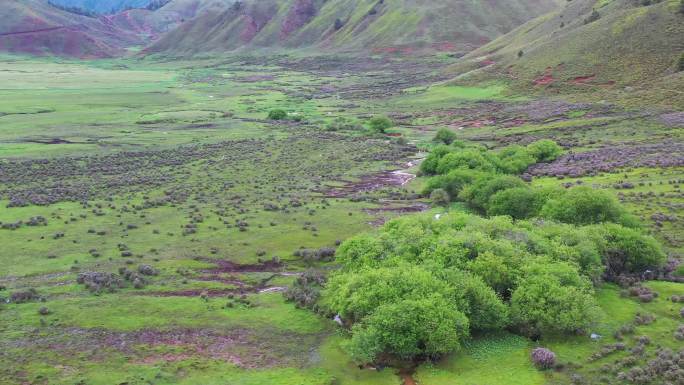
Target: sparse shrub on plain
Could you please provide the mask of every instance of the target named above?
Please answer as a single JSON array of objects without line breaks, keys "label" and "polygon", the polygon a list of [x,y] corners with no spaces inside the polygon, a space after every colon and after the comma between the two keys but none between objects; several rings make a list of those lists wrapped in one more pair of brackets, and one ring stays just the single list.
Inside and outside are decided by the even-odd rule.
[{"label": "sparse shrub on plain", "polygon": [[446,128],[440,128],[433,139],[433,142],[440,143],[447,145],[451,145],[453,142],[457,140],[457,135],[452,131]]},{"label": "sparse shrub on plain", "polygon": [[12,292],[9,298],[9,302],[18,304],[36,301],[42,299],[35,288],[28,288],[30,289]]},{"label": "sparse shrub on plain", "polygon": [[320,292],[327,279],[323,272],[318,270],[309,269],[296,279],[294,283],[284,292],[284,296],[288,301],[293,302],[298,306],[317,310],[316,304],[320,297]]},{"label": "sparse shrub on plain", "polygon": [[531,353],[531,358],[535,366],[540,369],[548,369],[552,368],[555,364],[556,360],[556,355],[550,350],[546,348],[539,347],[534,349]]},{"label": "sparse shrub on plain", "polygon": [[126,286],[121,277],[113,273],[99,272],[83,272],[78,275],[77,279],[77,283],[84,285],[86,289],[93,293],[98,294],[105,292],[114,292]]},{"label": "sparse shrub on plain", "polygon": [[283,120],[287,119],[288,115],[288,114],[285,110],[281,109],[275,109],[268,112],[268,119],[277,121],[279,120]]},{"label": "sparse shrub on plain", "polygon": [[359,131],[363,129],[361,125],[353,120],[342,117],[337,117],[331,122],[326,126],[326,130],[331,132],[344,131]]},{"label": "sparse shrub on plain", "polygon": [[153,267],[151,265],[143,264],[138,266],[138,272],[143,275],[150,276],[155,276],[159,274],[158,270],[157,270]]}]

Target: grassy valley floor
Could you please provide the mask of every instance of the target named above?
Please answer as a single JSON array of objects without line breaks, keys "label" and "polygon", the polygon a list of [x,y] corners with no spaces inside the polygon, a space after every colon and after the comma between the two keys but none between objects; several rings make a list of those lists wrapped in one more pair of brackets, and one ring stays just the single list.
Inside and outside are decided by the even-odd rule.
[{"label": "grassy valley floor", "polygon": [[[415,60],[375,57],[357,61],[340,58],[234,57],[188,61],[142,60],[61,61],[7,56],[0,63],[0,298],[23,292],[26,300],[0,304],[0,384],[312,384],[400,384],[403,380],[395,370],[358,369],[343,349],[346,336],[334,322],[285,301],[282,293],[308,266],[334,268],[328,251],[347,237],[375,228],[395,216],[432,209],[419,195],[424,179],[412,177],[437,128],[449,127],[464,139],[494,147],[551,137],[567,149],[566,155],[552,164],[529,170],[533,185],[587,184],[614,192],[634,214],[640,216],[674,259],[682,256],[684,198],[680,186],[684,178],[682,112],[644,108],[636,110],[610,104],[569,102],[559,99],[533,99],[511,93],[504,82],[464,88],[440,84],[445,57]],[[652,358],[658,346],[676,349],[682,344],[673,335],[683,321],[670,295],[684,295],[684,283],[653,281],[646,285],[661,295],[649,304],[621,296],[618,287],[606,284],[598,291],[603,318],[594,331],[604,337],[596,342],[585,336],[545,339],[565,366],[557,371],[537,372],[528,359],[535,342],[510,334],[475,336],[461,353],[418,367],[412,378],[423,385],[611,383],[622,360],[644,335],[650,339],[640,363]],[[635,320],[636,314],[655,314],[655,322],[639,323],[623,339],[627,349],[594,356],[616,341],[612,333]],[[385,135],[369,135],[363,124],[374,115],[387,115],[398,124]],[[282,108],[291,114],[286,121],[267,120],[268,111]],[[126,278],[117,282],[111,272]]]}]

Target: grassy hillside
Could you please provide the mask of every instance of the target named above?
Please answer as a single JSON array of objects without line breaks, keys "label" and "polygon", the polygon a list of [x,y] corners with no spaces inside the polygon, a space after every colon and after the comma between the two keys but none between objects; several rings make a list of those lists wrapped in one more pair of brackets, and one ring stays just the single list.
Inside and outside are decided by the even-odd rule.
[{"label": "grassy hillside", "polygon": [[[627,92],[623,97],[628,98],[654,97],[663,100],[677,99],[681,104],[683,79],[677,63],[684,50],[684,15],[681,11],[681,0],[665,0],[648,5],[632,0],[578,0],[570,2],[563,8],[529,22],[506,35],[471,53],[461,62],[449,68],[451,74],[479,80],[495,77],[508,79],[521,90],[535,89],[551,92],[574,92],[616,90]],[[645,90],[654,90],[658,91],[644,94]]]},{"label": "grassy hillside", "polygon": [[137,43],[138,39],[136,35],[120,30],[104,21],[67,12],[48,5],[46,1],[40,0],[27,0],[23,1],[7,0],[0,3],[0,51],[18,53],[41,54],[83,57],[89,58],[98,57],[108,57],[121,54],[124,46]]},{"label": "grassy hillside", "polygon": [[165,52],[175,54],[184,54],[200,52],[223,52],[245,47],[284,47],[288,48],[311,47],[330,49],[365,50],[370,49],[379,52],[398,52],[409,53],[414,50],[427,49],[457,52],[467,52],[488,42],[533,17],[554,9],[558,4],[556,0],[529,0],[476,2],[467,0],[344,0],[334,1],[312,0],[266,0],[246,2],[233,6],[222,13],[205,15],[185,24],[167,35],[151,48],[149,52]]},{"label": "grassy hillside", "polygon": [[102,16],[109,22],[123,30],[140,34],[147,38],[143,43],[146,45],[159,38],[162,34],[172,30],[182,23],[204,13],[212,12],[217,13],[227,9],[229,5],[233,3],[233,0],[172,0],[164,6],[154,11],[139,8],[127,10],[110,15]]},{"label": "grassy hillside", "polygon": [[60,9],[49,4],[47,0],[9,0],[0,2],[0,51],[36,55],[49,55],[86,58],[95,58],[112,57],[124,55],[127,49],[134,46],[146,46],[179,24],[204,12],[218,12],[228,7],[232,0],[174,0],[157,10],[133,9],[99,17],[89,17]]}]

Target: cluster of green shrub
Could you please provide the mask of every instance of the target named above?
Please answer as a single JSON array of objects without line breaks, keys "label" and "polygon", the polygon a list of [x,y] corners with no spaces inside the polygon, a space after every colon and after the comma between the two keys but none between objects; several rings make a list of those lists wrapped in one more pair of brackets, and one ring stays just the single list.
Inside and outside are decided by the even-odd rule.
[{"label": "cluster of green shrub", "polygon": [[[362,124],[354,120],[343,117],[339,117],[328,123],[324,128],[328,131],[361,131],[366,129]],[[366,123],[367,128],[370,134],[385,134],[387,130],[395,126],[395,124],[389,117],[378,115],[370,118]],[[300,122],[304,121],[304,117],[301,114],[289,112],[283,109],[273,109],[268,112],[267,119],[275,121],[291,121]]]},{"label": "cluster of green shrub", "polygon": [[562,148],[556,143],[550,140],[541,140],[524,147],[519,145],[512,145],[496,151],[487,150],[481,146],[468,146],[454,139],[450,145],[437,145],[421,165],[421,172],[426,175],[433,175],[426,183],[423,193],[432,198],[435,203],[445,205],[453,201],[462,201],[478,213],[492,216],[507,215],[515,219],[527,219],[537,217],[555,220],[560,222],[584,225],[608,222],[617,223],[629,227],[639,227],[638,221],[626,211],[611,194],[585,186],[578,186],[568,189],[557,187],[533,187],[517,176],[536,163],[553,161],[562,154]]},{"label": "cluster of green shrub", "polygon": [[275,109],[269,111],[267,117],[270,120],[280,121],[287,120],[298,122],[302,122],[304,118],[301,114],[295,113],[289,113],[282,109]]},{"label": "cluster of green shrub", "polygon": [[369,134],[385,134],[387,130],[395,126],[394,122],[386,116],[373,116],[366,123],[367,128],[358,122],[354,120],[342,117],[338,117],[328,124],[325,128],[329,131],[360,131],[367,130]]},{"label": "cluster of green shrub", "polygon": [[333,316],[350,329],[349,352],[360,363],[384,361],[389,358],[404,360],[435,357],[456,351],[472,332],[506,329],[530,337],[537,337],[548,334],[588,332],[600,315],[594,295],[594,288],[606,279],[617,281],[661,268],[667,258],[656,239],[642,233],[638,224],[613,197],[604,192],[581,186],[570,189],[534,188],[517,176],[535,163],[552,161],[562,154],[562,148],[552,141],[543,140],[524,146],[515,145],[496,151],[458,141],[452,133],[441,130],[435,138],[439,143],[421,165],[421,173],[430,175],[425,192],[449,202],[458,199],[470,206],[475,214],[452,212],[440,215],[425,214],[400,218],[387,223],[377,234],[359,235],[342,243],[335,256],[340,268],[331,274],[326,282],[318,279],[312,290],[301,290],[307,300],[301,304]]},{"label": "cluster of green shrub", "polygon": [[437,218],[427,214],[405,217],[388,222],[377,235],[361,235],[345,241],[337,251],[337,260],[342,267],[330,276],[318,302],[317,308],[338,316],[351,328],[350,353],[359,362],[376,362],[384,357],[403,359],[438,356],[458,350],[464,340],[473,332],[508,329],[534,338],[549,333],[575,333],[588,331],[599,315],[593,289],[604,277],[638,273],[648,269],[656,269],[664,263],[665,256],[656,240],[636,230],[610,223],[581,226],[542,220],[516,221],[509,217],[484,218],[466,213],[451,212]]}]

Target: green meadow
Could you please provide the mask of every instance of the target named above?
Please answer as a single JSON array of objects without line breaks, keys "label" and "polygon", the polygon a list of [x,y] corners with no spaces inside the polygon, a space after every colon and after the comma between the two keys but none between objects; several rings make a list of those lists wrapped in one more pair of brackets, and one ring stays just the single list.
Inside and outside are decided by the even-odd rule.
[{"label": "green meadow", "polygon": [[[280,61],[242,57],[177,61],[125,59],[82,62],[3,56],[0,63],[0,296],[4,300],[19,292],[34,293],[26,302],[0,303],[0,382],[10,384],[172,384],[397,385],[407,380],[393,368],[358,367],[347,352],[349,333],[332,320],[286,301],[282,293],[309,267],[331,271],[337,264],[315,253],[363,232],[370,232],[395,217],[429,209],[430,201],[420,194],[426,179],[413,177],[438,128],[450,127],[461,139],[494,147],[547,137],[580,151],[596,150],[600,145],[681,137],[681,132],[650,117],[631,119],[600,105],[575,105],[553,115],[514,120],[538,109],[530,98],[515,94],[503,83],[476,86],[432,85],[427,79],[434,62],[424,58],[426,76],[408,83],[401,78],[415,69],[398,62],[386,69],[362,71],[346,77],[333,70],[302,70],[295,57]],[[586,379],[601,378],[601,367],[626,355],[621,351],[591,362],[588,357],[614,341],[613,333],[640,314],[655,314],[655,322],[639,326],[623,341],[631,348],[643,334],[653,340],[644,357],[655,354],[655,345],[680,348],[672,333],[682,321],[669,296],[684,294],[682,284],[656,281],[646,284],[661,295],[649,304],[620,296],[620,288],[608,283],[597,289],[602,318],[594,329],[603,339],[594,342],[587,336],[547,337],[538,342],[509,332],[473,335],[458,353],[416,366],[413,379],[422,385],[571,384],[575,375]],[[557,186],[578,181],[610,191],[638,216],[672,256],[682,255],[681,222],[658,221],[653,214],[682,215],[681,168],[641,168],[625,168],[624,173],[558,178],[551,176],[534,177],[533,186]],[[540,372],[530,363],[530,351],[540,343],[553,349],[566,370]],[[127,275],[129,279],[88,290],[82,274]],[[395,124],[384,135],[370,130],[369,117],[389,116]],[[277,122],[266,117],[274,109],[286,110],[289,118]],[[636,186],[628,191],[614,187],[626,181]],[[410,178],[402,179],[387,171],[404,170]],[[454,203],[451,211],[469,211],[463,204]],[[434,206],[429,213],[440,214],[446,209]],[[148,265],[155,274],[142,274]]]}]

